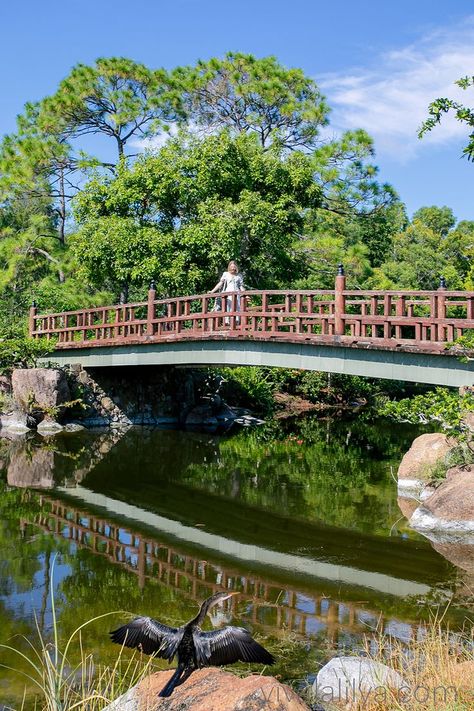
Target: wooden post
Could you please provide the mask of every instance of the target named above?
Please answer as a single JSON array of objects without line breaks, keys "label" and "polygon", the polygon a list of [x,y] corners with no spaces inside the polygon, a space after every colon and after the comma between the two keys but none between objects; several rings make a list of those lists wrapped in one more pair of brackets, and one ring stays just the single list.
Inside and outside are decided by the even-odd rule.
[{"label": "wooden post", "polygon": [[344,292],[346,287],[346,277],[345,277],[343,265],[339,263],[337,274],[335,281],[335,300],[334,323],[334,331],[335,335],[342,336],[345,332],[345,322],[344,318],[345,310],[345,296]]},{"label": "wooden post", "polygon": [[[440,281],[438,289],[437,300],[437,318],[441,320],[446,320],[446,298],[444,293],[446,290],[446,282],[444,277],[440,277]],[[437,329],[436,340],[443,342],[446,340],[446,330],[444,325],[438,324]]]},{"label": "wooden post", "polygon": [[155,282],[151,280],[150,287],[148,292],[147,309],[147,326],[146,330],[147,334],[147,337],[154,335],[154,329],[155,307],[156,289]]},{"label": "wooden post", "polygon": [[265,332],[267,329],[267,318],[266,314],[268,311],[268,294],[264,293],[262,295],[262,313],[261,330]]},{"label": "wooden post", "polygon": [[[396,318],[403,318],[405,315],[405,302],[406,298],[405,295],[401,295],[399,294],[397,298],[396,305]],[[401,339],[403,335],[402,326],[400,323],[395,326],[395,335],[396,339]]]},{"label": "wooden post", "polygon": [[33,301],[29,311],[29,336],[31,337],[35,337],[33,336],[35,329],[35,317],[37,314],[38,309],[37,308],[36,303],[37,302]]},{"label": "wooden post", "polygon": [[240,299],[241,306],[240,307],[241,317],[240,315],[241,322],[240,320],[242,332],[247,330],[248,317],[247,319],[247,298],[245,294],[241,294]]}]

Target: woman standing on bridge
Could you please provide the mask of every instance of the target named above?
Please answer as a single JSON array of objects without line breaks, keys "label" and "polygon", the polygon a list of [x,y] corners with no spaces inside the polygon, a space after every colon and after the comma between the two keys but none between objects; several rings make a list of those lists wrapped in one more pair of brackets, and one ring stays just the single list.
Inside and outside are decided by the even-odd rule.
[{"label": "woman standing on bridge", "polygon": [[[239,273],[238,265],[233,259],[228,263],[227,271],[223,272],[221,279],[211,291],[210,293],[222,292],[240,292],[244,291],[244,286],[242,277]],[[232,311],[232,297],[228,295],[225,299],[227,312]],[[240,294],[238,293],[236,299],[236,310],[240,312]],[[215,310],[218,311],[222,309],[220,299],[216,299],[216,305]],[[238,324],[240,320],[238,316],[236,320]],[[226,323],[227,325],[230,319],[226,318]]]}]

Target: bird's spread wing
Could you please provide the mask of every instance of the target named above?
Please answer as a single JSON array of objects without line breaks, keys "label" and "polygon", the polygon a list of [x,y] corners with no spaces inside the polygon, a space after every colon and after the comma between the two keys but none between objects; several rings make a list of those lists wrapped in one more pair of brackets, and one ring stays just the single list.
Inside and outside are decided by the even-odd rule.
[{"label": "bird's spread wing", "polygon": [[132,648],[136,648],[146,654],[152,654],[171,661],[176,652],[177,647],[182,638],[183,632],[183,628],[173,628],[163,624],[149,617],[139,617],[126,624],[118,628],[110,633],[111,640],[116,643]]},{"label": "bird's spread wing", "polygon": [[193,636],[196,650],[197,661],[200,666],[217,666],[229,664],[239,661],[267,664],[274,664],[274,658],[267,650],[255,641],[247,630],[239,627],[228,626],[221,629],[208,632],[196,631]]}]

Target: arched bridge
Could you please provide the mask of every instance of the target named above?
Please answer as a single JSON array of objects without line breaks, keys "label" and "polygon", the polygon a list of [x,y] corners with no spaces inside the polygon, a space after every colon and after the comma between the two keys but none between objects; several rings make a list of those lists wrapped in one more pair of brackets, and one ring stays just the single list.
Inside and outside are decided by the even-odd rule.
[{"label": "arched bridge", "polygon": [[454,340],[474,330],[474,292],[448,291],[443,282],[437,291],[379,291],[347,290],[344,273],[340,267],[334,290],[302,290],[251,291],[221,295],[209,294],[158,299],[152,284],[147,301],[99,307],[54,314],[39,314],[35,305],[30,311],[30,336],[57,339],[54,355],[49,359],[60,364],[79,363],[86,367],[165,365],[202,366],[264,365],[375,377],[459,387],[474,384],[474,364],[460,359],[460,351],[450,345]]}]

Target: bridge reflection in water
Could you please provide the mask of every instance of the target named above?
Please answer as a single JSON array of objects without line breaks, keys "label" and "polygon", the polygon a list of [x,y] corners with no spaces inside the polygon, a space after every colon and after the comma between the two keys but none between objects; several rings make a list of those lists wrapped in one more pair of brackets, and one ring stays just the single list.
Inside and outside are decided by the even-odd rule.
[{"label": "bridge reflection in water", "polygon": [[[42,508],[49,507],[49,512],[37,514],[34,523],[44,531],[67,539],[79,548],[84,548],[137,575],[137,586],[143,589],[150,581],[159,582],[190,599],[198,601],[213,593],[224,590],[236,590],[240,592],[238,618],[259,626],[269,634],[289,631],[301,638],[323,635],[330,644],[337,645],[341,637],[356,639],[363,635],[377,635],[380,630],[385,630],[405,641],[418,635],[423,626],[422,622],[411,620],[402,622],[360,603],[335,599],[322,593],[318,594],[303,584],[297,587],[283,583],[266,576],[247,575],[237,568],[193,555],[176,545],[147,536],[99,515],[94,515],[63,500],[41,494]],[[22,525],[31,524],[30,520],[22,519]],[[233,614],[236,603],[234,599],[230,610]],[[248,604],[243,612],[242,600]]]}]

